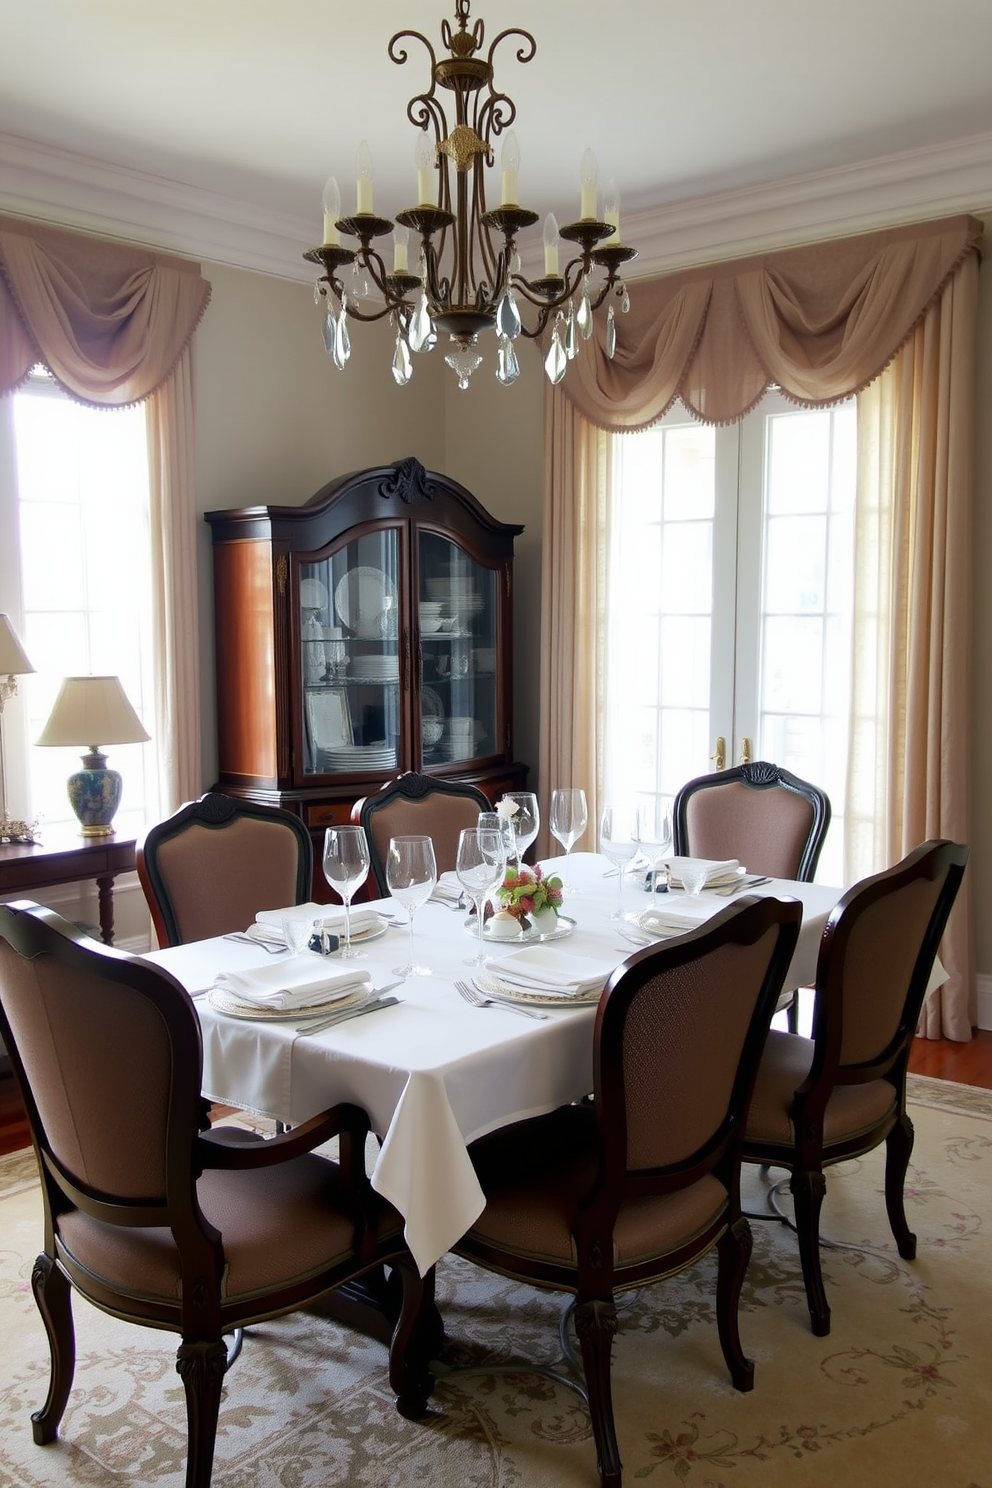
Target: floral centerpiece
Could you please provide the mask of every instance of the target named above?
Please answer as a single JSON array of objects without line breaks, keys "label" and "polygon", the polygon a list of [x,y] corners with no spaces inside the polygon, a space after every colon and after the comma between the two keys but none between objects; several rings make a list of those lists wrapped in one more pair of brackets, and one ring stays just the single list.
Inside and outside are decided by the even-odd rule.
[{"label": "floral centerpiece", "polygon": [[548,929],[553,928],[559,914],[563,898],[562,880],[558,876],[545,877],[539,865],[533,868],[522,865],[517,869],[507,869],[502,885],[496,891],[501,909],[518,921],[522,931],[533,927]]}]

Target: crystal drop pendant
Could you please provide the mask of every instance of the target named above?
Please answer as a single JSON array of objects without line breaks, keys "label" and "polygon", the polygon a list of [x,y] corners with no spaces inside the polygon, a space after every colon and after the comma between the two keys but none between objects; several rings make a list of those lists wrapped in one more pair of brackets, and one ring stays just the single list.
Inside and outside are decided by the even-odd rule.
[{"label": "crystal drop pendant", "polygon": [[335,364],[342,370],[350,357],[351,352],[350,335],[348,329],[346,304],[342,304],[341,312],[336,324],[334,355]]},{"label": "crystal drop pendant", "polygon": [[511,340],[501,335],[497,355],[497,368],[496,373],[497,379],[503,386],[510,386],[520,374],[519,364]]},{"label": "crystal drop pendant", "polygon": [[513,340],[520,334],[522,326],[521,320],[512,291],[508,289],[500,301],[497,311],[497,328],[501,336]]},{"label": "crystal drop pendant", "polygon": [[321,291],[321,284],[319,280],[315,282],[314,289],[314,301],[315,305],[320,306],[323,297]]},{"label": "crystal drop pendant", "polygon": [[335,356],[336,334],[336,321],[332,312],[328,309],[322,319],[322,332],[324,347],[328,354]]},{"label": "crystal drop pendant", "polygon": [[392,366],[392,372],[394,379],[398,386],[405,386],[409,381],[412,375],[412,362],[409,349],[401,332],[398,332]]},{"label": "crystal drop pendant", "polygon": [[472,337],[467,341],[459,340],[451,336],[452,348],[445,356],[445,361],[455,372],[458,378],[458,387],[463,390],[468,389],[470,376],[482,362],[482,355],[475,350],[476,338]]},{"label": "crystal drop pendant", "polygon": [[582,296],[577,316],[577,324],[579,332],[583,339],[589,339],[593,331],[593,313],[588,293],[584,292]]},{"label": "crystal drop pendant", "polygon": [[558,385],[564,377],[567,369],[568,359],[562,343],[557,322],[552,335],[551,345],[545,359],[545,368],[547,376],[553,385]]},{"label": "crystal drop pendant", "polygon": [[415,352],[430,350],[433,343],[433,328],[429,312],[426,293],[422,292],[418,299],[416,307],[411,318],[409,330],[409,339],[410,349]]},{"label": "crystal drop pendant", "polygon": [[574,305],[570,303],[566,326],[565,349],[568,360],[574,359],[578,350],[578,343]]},{"label": "crystal drop pendant", "polygon": [[630,300],[626,285],[623,285],[623,290],[621,302],[621,310],[624,314],[629,313],[630,307]]},{"label": "crystal drop pendant", "polygon": [[521,262],[519,252],[515,247],[510,261],[508,270],[511,275],[519,275],[521,272]]},{"label": "crystal drop pendant", "polygon": [[608,358],[612,360],[614,358],[616,349],[616,328],[614,310],[612,304],[608,308],[606,335],[606,354]]}]

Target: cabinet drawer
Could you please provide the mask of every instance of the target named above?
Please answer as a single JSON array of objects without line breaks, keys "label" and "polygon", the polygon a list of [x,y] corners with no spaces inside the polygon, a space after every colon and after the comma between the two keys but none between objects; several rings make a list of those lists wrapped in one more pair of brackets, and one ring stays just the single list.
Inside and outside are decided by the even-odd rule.
[{"label": "cabinet drawer", "polygon": [[306,820],[308,827],[315,828],[349,824],[351,820],[351,804],[344,802],[337,802],[310,806],[306,807]]}]

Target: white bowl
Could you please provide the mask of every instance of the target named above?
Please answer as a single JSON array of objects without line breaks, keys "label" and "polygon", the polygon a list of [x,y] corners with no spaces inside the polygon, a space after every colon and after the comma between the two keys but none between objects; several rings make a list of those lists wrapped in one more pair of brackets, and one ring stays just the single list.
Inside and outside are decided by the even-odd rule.
[{"label": "white bowl", "polygon": [[420,629],[423,634],[434,634],[440,632],[442,623],[439,616],[435,615],[431,616],[421,613],[420,618]]}]

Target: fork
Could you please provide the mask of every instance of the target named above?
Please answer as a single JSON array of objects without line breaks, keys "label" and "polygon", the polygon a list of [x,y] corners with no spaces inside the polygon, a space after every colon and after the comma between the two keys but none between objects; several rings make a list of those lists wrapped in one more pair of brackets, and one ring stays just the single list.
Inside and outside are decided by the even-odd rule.
[{"label": "fork", "polygon": [[224,934],[223,938],[229,940],[248,943],[261,948],[270,954],[281,954],[287,950],[287,946],[277,944],[256,938],[243,932],[233,932]]},{"label": "fork", "polygon": [[521,1007],[511,1003],[506,1003],[484,996],[468,983],[463,981],[456,981],[454,985],[463,999],[473,1007],[482,1008],[496,1006],[538,1020],[546,1020],[548,1015],[534,1010]]}]

